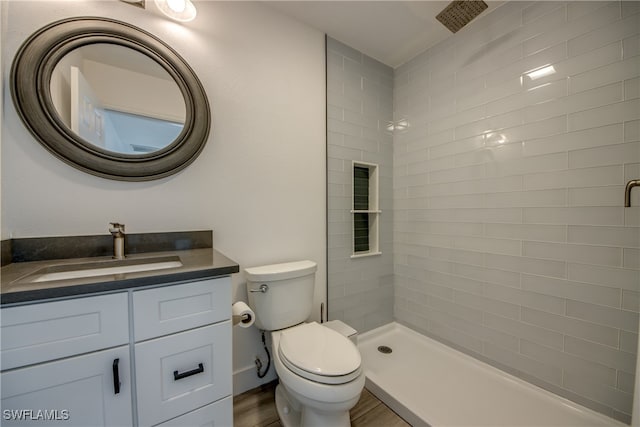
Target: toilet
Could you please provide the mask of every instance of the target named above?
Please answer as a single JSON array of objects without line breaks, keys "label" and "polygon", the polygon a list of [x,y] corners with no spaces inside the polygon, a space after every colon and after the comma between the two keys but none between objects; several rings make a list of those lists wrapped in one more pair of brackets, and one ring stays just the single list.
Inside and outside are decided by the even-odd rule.
[{"label": "toilet", "polygon": [[249,268],[245,269],[249,304],[255,313],[255,324],[259,329],[271,332],[272,347],[271,356],[280,381],[275,393],[277,412],[284,427],[333,427],[350,426],[349,410],[357,404],[365,382],[359,350],[352,340],[337,330],[345,329],[356,332],[342,323],[342,328],[307,321],[312,311],[317,263],[308,260]]}]

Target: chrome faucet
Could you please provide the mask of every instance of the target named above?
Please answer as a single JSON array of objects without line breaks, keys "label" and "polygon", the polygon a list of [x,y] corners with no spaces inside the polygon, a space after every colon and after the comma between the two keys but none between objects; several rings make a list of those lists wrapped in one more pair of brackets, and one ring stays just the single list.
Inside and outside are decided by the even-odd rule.
[{"label": "chrome faucet", "polygon": [[110,233],[113,235],[114,239],[113,258],[116,259],[121,260],[125,258],[125,251],[124,247],[125,239],[125,225],[117,223],[110,223],[111,227],[109,229]]},{"label": "chrome faucet", "polygon": [[625,189],[625,207],[630,207],[631,205],[631,191],[633,187],[640,186],[640,180],[631,180],[627,182]]}]

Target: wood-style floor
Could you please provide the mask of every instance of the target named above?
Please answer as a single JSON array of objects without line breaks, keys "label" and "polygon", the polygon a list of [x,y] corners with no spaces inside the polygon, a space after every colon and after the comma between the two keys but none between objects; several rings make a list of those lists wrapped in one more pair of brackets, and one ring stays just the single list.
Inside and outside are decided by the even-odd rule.
[{"label": "wood-style floor", "polygon": [[[274,397],[277,381],[267,384],[234,397],[234,427],[282,427],[276,410]],[[360,400],[350,412],[352,427],[376,426],[385,427],[409,427],[406,422],[372,394],[364,388]]]}]

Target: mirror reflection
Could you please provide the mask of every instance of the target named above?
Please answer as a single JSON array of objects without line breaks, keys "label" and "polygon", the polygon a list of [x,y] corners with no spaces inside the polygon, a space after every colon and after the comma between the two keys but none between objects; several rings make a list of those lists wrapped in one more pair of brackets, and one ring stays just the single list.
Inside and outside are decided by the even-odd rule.
[{"label": "mirror reflection", "polygon": [[186,112],[185,100],[177,84],[161,65],[142,53],[124,46],[106,43],[96,43],[82,46],[69,52],[56,64],[51,77],[50,88],[53,104],[60,118],[70,130],[86,141],[106,151],[131,155],[151,153],[161,149],[174,142],[184,127]]}]

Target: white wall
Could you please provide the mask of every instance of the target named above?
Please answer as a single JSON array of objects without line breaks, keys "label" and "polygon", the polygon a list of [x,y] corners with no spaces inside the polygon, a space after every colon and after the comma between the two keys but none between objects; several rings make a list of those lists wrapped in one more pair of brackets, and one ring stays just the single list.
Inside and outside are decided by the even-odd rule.
[{"label": "white wall", "polygon": [[168,74],[162,78],[140,71],[135,71],[109,64],[108,60],[101,62],[85,59],[82,63],[81,69],[101,103],[107,109],[161,119],[175,122],[184,123],[186,114],[185,104],[181,93],[178,87]]},{"label": "white wall", "polygon": [[[158,36],[181,54],[201,79],[211,103],[213,126],[208,143],[199,158],[181,173],[161,180],[143,183],[130,183],[107,180],[82,173],[58,160],[37,143],[20,121],[6,90],[2,134],[2,239],[44,236],[106,234],[109,220],[123,222],[130,233],[214,229],[214,246],[245,268],[266,263],[310,258],[318,263],[316,319],[326,290],[325,114],[324,35],[257,3],[241,2],[197,2],[198,16],[192,23],[181,25],[163,18],[149,0],[147,12],[118,1],[14,2],[3,6],[3,83],[7,84],[11,59],[21,42],[39,27],[61,18],[86,15],[111,17],[132,23]],[[260,383],[254,375],[253,357],[262,352],[257,329],[234,330],[234,370],[248,369],[237,392]],[[235,298],[246,300],[244,280],[241,274],[234,276]]]}]

